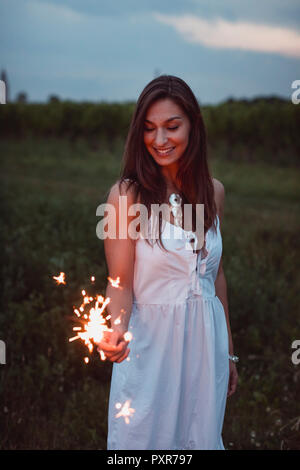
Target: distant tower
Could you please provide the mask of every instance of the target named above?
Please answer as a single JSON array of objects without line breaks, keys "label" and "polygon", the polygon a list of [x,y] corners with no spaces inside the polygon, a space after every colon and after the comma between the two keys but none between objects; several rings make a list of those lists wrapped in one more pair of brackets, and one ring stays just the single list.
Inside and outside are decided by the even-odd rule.
[{"label": "distant tower", "polygon": [[9,96],[9,87],[7,75],[5,70],[3,69],[1,72],[0,79],[5,83],[6,89],[6,103],[8,103],[10,101]]}]

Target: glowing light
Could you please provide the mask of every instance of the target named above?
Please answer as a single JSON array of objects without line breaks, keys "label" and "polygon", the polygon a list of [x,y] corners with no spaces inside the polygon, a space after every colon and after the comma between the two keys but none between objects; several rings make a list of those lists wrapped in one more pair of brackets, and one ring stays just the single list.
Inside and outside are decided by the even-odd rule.
[{"label": "glowing light", "polygon": [[132,340],[132,335],[128,330],[124,335],[124,339],[129,342],[130,341]]},{"label": "glowing light", "polygon": [[69,342],[71,342],[80,338],[81,337],[77,335],[77,336],[70,338],[69,337]]},{"label": "glowing light", "polygon": [[126,424],[129,424],[130,420],[128,419],[134,414],[135,410],[136,409],[130,408],[130,406],[131,400],[127,400],[124,404],[123,406],[119,403],[118,403],[115,405],[117,409],[121,409],[120,410],[116,415],[115,418],[124,417],[124,419]]},{"label": "glowing light", "polygon": [[[97,295],[94,297],[87,295],[86,291],[82,290],[83,301],[79,308],[72,307],[75,314],[79,319],[81,326],[77,326],[73,327],[73,331],[77,331],[77,335],[69,339],[70,343],[80,338],[85,343],[90,353],[94,350],[94,345],[100,343],[103,338],[104,332],[108,331],[112,331],[107,324],[107,320],[105,317],[105,309],[110,301],[110,298],[104,298],[103,296]],[[104,352],[99,350],[101,361],[106,359]],[[88,358],[83,358],[86,363]],[[88,312],[85,311],[89,308]]]},{"label": "glowing light", "polygon": [[[77,335],[72,337],[67,341],[72,342],[79,339],[84,342],[90,353],[92,353],[95,346],[98,346],[98,350],[101,360],[107,360],[104,351],[100,349],[99,343],[103,340],[105,333],[113,331],[108,323],[112,316],[105,311],[105,310],[111,299],[98,294],[94,296],[88,294],[85,289],[81,289],[82,299],[80,306],[73,306],[73,311],[78,319],[79,325],[73,327],[73,330]],[[65,273],[61,272],[59,276],[53,276],[57,283],[58,284],[65,283]],[[108,278],[112,285],[117,288],[120,288],[120,279],[118,276],[117,279]],[[126,341],[131,341],[132,337],[131,333],[127,332],[124,336]],[[118,325],[121,321],[120,317],[115,320],[114,324]],[[90,360],[87,356],[82,359],[87,364]],[[125,403],[123,412],[126,413],[127,407]],[[94,282],[95,278],[93,275],[90,280]],[[125,310],[121,308],[121,312],[125,312]],[[133,411],[130,409],[132,411],[128,411],[129,415]]]},{"label": "glowing light", "polygon": [[108,277],[108,279],[112,286],[116,288],[120,288],[120,277],[117,277],[115,280],[110,277]]},{"label": "glowing light", "polygon": [[65,279],[65,274],[64,272],[60,272],[59,276],[53,276],[53,279],[56,280],[57,284],[66,284]]},{"label": "glowing light", "polygon": [[103,351],[101,350],[99,350],[101,360],[103,360],[103,362],[106,358],[106,357]]}]

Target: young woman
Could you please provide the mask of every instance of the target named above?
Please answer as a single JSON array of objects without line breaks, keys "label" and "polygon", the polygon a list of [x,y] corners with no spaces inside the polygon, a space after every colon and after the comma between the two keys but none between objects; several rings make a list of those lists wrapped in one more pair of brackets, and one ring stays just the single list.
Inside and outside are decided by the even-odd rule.
[{"label": "young woman", "polygon": [[[114,362],[111,383],[108,424],[108,449],[163,449],[167,450],[186,449],[224,449],[221,435],[227,397],[234,393],[237,383],[237,374],[228,314],[227,288],[222,263],[222,245],[221,228],[224,210],[224,187],[218,180],[211,178],[207,163],[205,130],[198,102],[188,85],[180,78],[166,75],[152,80],[141,93],[131,123],[125,148],[123,170],[120,180],[111,188],[107,202],[114,207],[117,221],[117,238],[109,237],[104,240],[106,257],[110,278],[120,277],[120,289],[108,284],[106,295],[112,299],[108,307],[113,329],[99,345],[108,360]],[[140,226],[136,237],[129,236],[129,227],[136,217],[129,209],[126,217],[120,217],[120,196],[127,196],[127,208],[138,202],[147,208],[150,222],[152,204],[170,204],[170,221],[160,219],[157,240],[152,241],[143,236]],[[189,244],[194,241],[197,204],[204,204],[204,243],[199,247]],[[186,203],[192,206],[192,230],[186,231],[179,212]],[[126,227],[127,238],[118,236]],[[125,334],[128,330],[132,336],[130,344]]]}]

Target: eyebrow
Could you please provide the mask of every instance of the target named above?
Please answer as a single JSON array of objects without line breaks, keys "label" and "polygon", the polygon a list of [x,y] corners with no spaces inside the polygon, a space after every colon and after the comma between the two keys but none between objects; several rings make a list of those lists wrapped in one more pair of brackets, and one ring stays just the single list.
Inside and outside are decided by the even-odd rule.
[{"label": "eyebrow", "polygon": [[[182,121],[182,117],[178,116],[174,116],[169,118],[164,122],[169,122],[176,119],[181,119]],[[150,120],[146,119],[145,118],[145,122],[147,122],[153,124]]]}]

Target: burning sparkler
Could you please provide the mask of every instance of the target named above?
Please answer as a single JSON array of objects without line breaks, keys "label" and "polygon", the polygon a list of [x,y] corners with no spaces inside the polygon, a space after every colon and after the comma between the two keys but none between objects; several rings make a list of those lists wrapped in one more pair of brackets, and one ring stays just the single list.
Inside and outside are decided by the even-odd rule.
[{"label": "burning sparkler", "polygon": [[[107,331],[112,332],[113,330],[108,326],[108,322],[111,318],[111,315],[106,314],[105,310],[110,301],[109,297],[105,298],[101,295],[96,295],[95,297],[87,295],[86,291],[82,289],[81,293],[83,298],[81,305],[77,308],[73,306],[73,312],[80,320],[81,326],[74,326],[72,330],[78,334],[68,339],[70,343],[78,339],[82,340],[88,348],[90,353],[93,351],[95,343],[100,343]],[[127,400],[123,405],[120,403],[116,403],[115,407],[120,411],[116,414],[116,418],[123,417],[126,424],[129,424],[130,420],[136,409],[130,407],[131,400]],[[61,272],[58,276],[53,276],[57,283],[58,284],[66,284],[65,279],[65,273]],[[120,278],[115,279],[115,280],[109,277],[108,279],[113,287],[121,289]],[[128,330],[124,335],[124,340],[130,342],[132,339],[132,334]],[[104,352],[98,348],[101,360],[105,360],[106,358]],[[121,323],[121,315],[114,322],[116,325]],[[89,357],[82,358],[87,365],[89,362]],[[90,306],[89,313],[85,313],[86,306]],[[91,275],[91,282],[94,283],[95,277]],[[125,314],[125,310],[121,308],[121,314]],[[127,361],[131,360],[127,357]]]},{"label": "burning sparkler", "polygon": [[[84,311],[85,306],[89,304],[95,299],[95,306],[91,307],[88,315],[84,313],[83,317],[86,321],[83,326],[83,330],[79,327],[80,329],[75,337],[70,338],[69,342],[79,339],[83,340],[85,344],[88,348],[91,353],[94,347],[94,343],[100,343],[103,337],[105,331],[112,331],[107,324],[107,316],[103,315],[106,307],[110,301],[110,297],[105,299],[101,296],[91,297],[87,296],[85,291],[82,291],[83,298],[83,302],[79,308],[79,311],[85,312]],[[101,358],[103,361],[106,357],[102,351]],[[75,313],[78,317],[78,308]]]},{"label": "burning sparkler", "polygon": [[[109,327],[108,323],[112,315],[106,314],[105,310],[110,301],[109,297],[105,298],[101,295],[91,296],[88,295],[84,289],[81,293],[83,298],[81,305],[77,308],[73,306],[73,312],[80,320],[81,326],[73,327],[73,331],[76,331],[76,336],[69,338],[69,343],[81,338],[91,353],[94,349],[94,345],[102,341],[106,332],[112,332],[113,330]],[[61,272],[59,276],[53,276],[57,283],[58,284],[66,284],[65,279],[65,273]],[[116,280],[109,277],[108,279],[113,287],[121,289],[119,276]],[[126,332],[124,336],[125,340],[129,342],[132,338],[132,334],[130,332]],[[106,358],[104,352],[98,348],[101,360],[105,360]],[[117,324],[121,323],[121,317],[118,317],[113,324]],[[89,358],[85,357],[83,362],[88,363],[89,362]],[[95,277],[91,276],[91,282],[95,282]],[[89,313],[84,312],[89,305]]]}]

